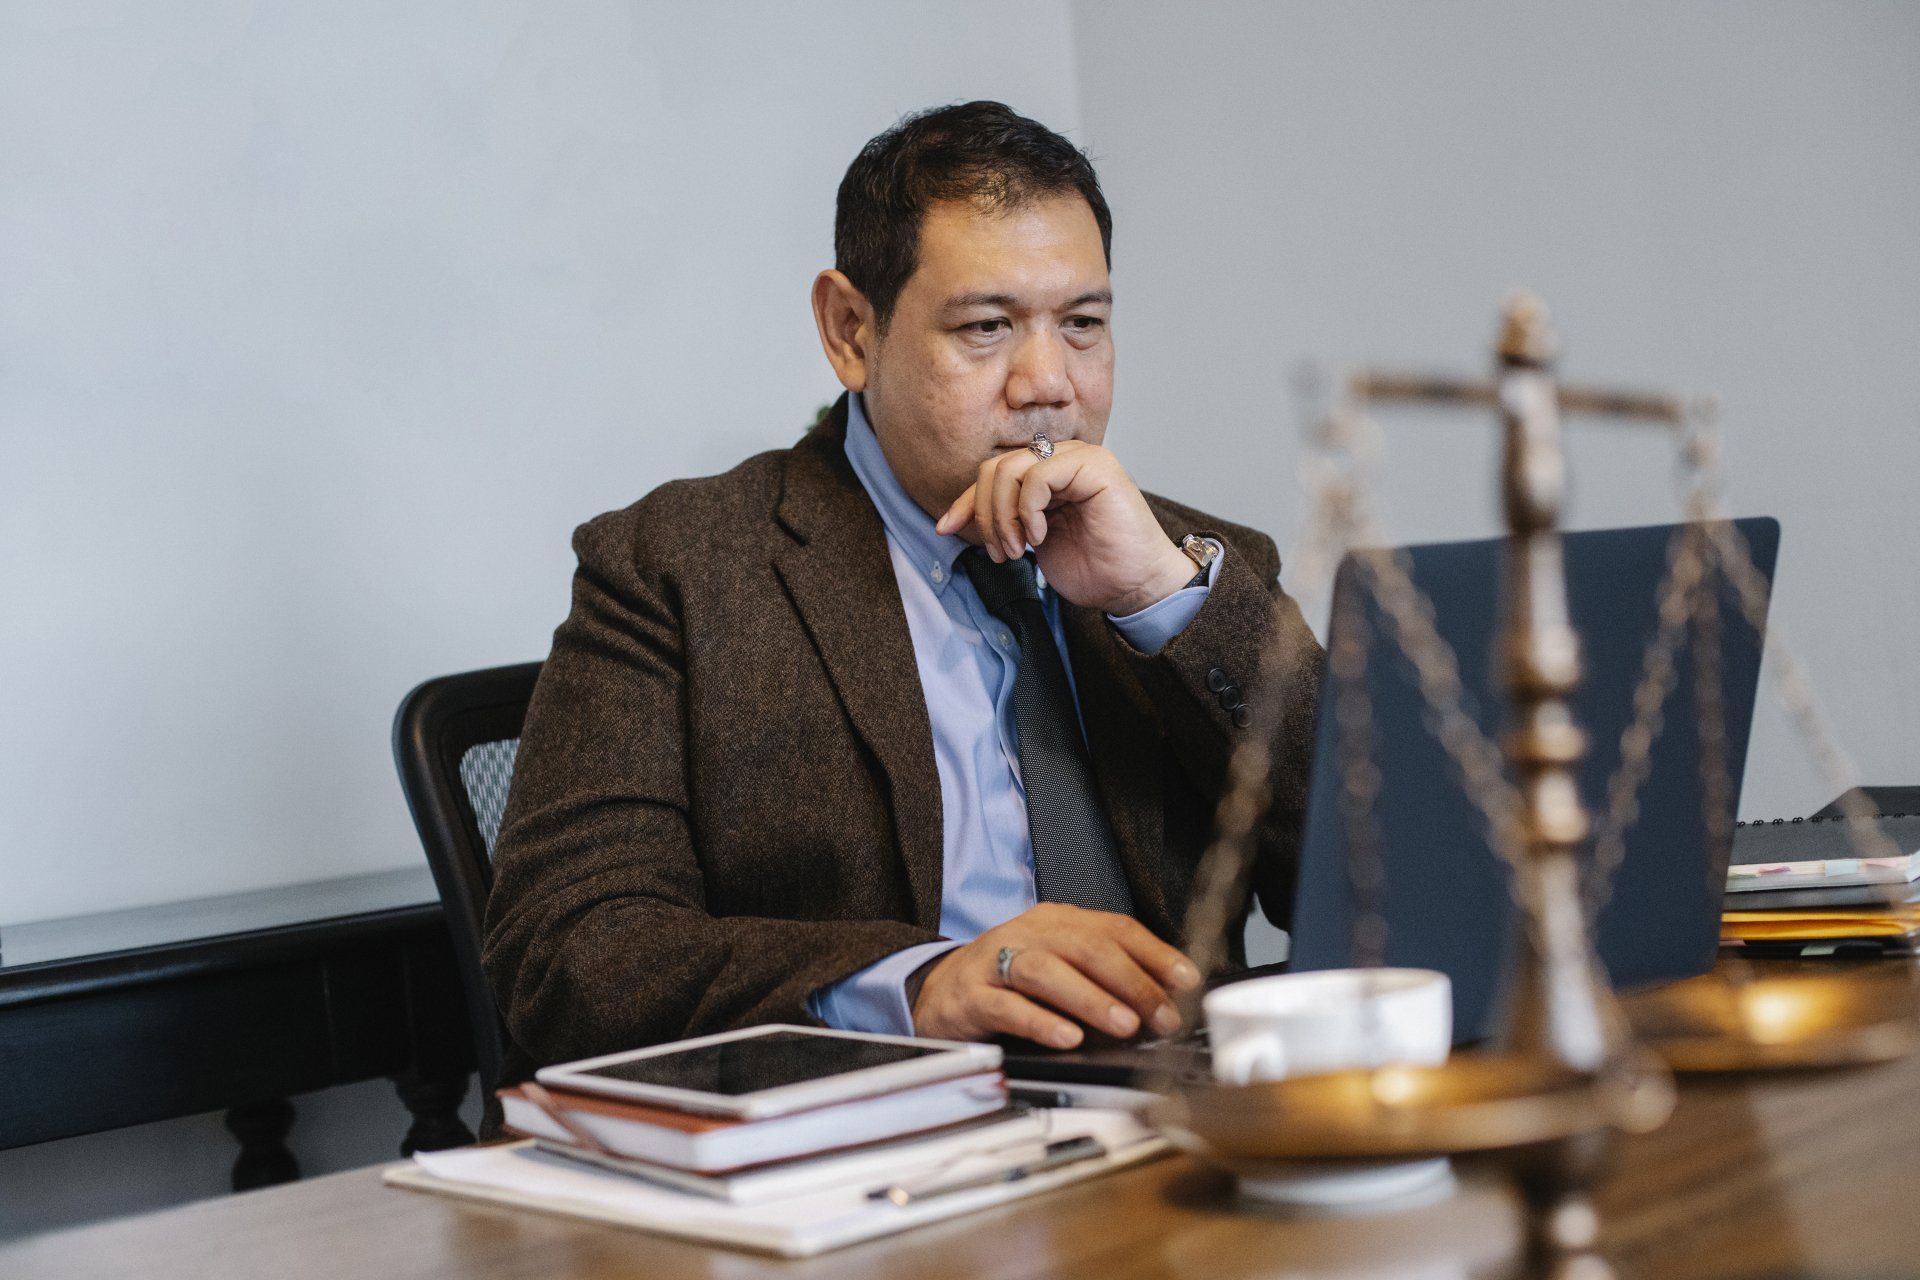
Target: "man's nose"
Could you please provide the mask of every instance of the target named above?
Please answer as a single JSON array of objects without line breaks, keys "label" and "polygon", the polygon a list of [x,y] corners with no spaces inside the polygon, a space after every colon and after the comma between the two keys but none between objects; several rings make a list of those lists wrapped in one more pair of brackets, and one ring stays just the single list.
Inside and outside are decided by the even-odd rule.
[{"label": "man's nose", "polygon": [[1006,390],[1009,407],[1017,409],[1041,406],[1063,406],[1072,402],[1075,393],[1067,371],[1065,343],[1059,335],[1048,330],[1028,334],[1016,349],[1008,377]]}]

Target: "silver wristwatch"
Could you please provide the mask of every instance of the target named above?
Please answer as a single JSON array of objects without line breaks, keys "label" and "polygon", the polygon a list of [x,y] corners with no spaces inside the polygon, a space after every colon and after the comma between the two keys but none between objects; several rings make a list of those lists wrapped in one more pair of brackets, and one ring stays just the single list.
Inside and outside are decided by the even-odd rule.
[{"label": "silver wristwatch", "polygon": [[1187,583],[1186,587],[1206,585],[1213,562],[1221,555],[1217,544],[1190,533],[1181,538],[1180,549],[1199,567],[1196,576]]}]

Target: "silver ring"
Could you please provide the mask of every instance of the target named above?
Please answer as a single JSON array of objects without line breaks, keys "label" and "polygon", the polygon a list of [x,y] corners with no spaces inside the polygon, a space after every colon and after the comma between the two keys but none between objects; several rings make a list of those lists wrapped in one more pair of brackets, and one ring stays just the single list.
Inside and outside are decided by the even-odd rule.
[{"label": "silver ring", "polygon": [[1019,951],[1016,947],[1004,946],[998,950],[996,963],[997,973],[1000,984],[1005,987],[1011,988],[1011,967]]},{"label": "silver ring", "polygon": [[1027,448],[1040,459],[1045,460],[1051,458],[1055,451],[1055,446],[1043,432],[1036,432]]}]

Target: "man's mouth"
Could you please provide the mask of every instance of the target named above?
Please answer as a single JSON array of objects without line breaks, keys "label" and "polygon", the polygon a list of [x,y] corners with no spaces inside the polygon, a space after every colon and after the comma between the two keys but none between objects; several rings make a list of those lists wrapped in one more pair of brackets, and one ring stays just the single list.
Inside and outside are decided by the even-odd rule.
[{"label": "man's mouth", "polygon": [[[1017,441],[999,444],[994,447],[997,452],[1007,452],[1026,449],[1031,446],[1035,437],[1031,435]],[[1071,439],[1071,434],[1064,432],[1046,431],[1038,434],[1044,434],[1053,443],[1057,445]]]}]

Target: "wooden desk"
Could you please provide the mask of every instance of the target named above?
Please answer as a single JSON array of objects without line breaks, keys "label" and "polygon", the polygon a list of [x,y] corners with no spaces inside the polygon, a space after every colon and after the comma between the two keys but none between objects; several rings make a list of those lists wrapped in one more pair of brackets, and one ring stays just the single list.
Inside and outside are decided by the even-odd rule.
[{"label": "wooden desk", "polygon": [[474,1061],[460,987],[432,877],[421,867],[0,928],[0,1149],[221,1108],[243,1147],[233,1175],[236,1189],[288,1180],[298,1173],[283,1140],[294,1118],[290,1094],[391,1076],[414,1118],[406,1149],[435,1149],[472,1140],[456,1114]]},{"label": "wooden desk", "polygon": [[[1518,1222],[1503,1194],[1479,1187],[1448,1204],[1377,1218],[1291,1222],[1233,1208],[1223,1179],[1180,1157],[1045,1196],[798,1263],[708,1249],[637,1233],[382,1187],[371,1169],[43,1237],[0,1249],[0,1273],[11,1280],[133,1274],[154,1280],[271,1274],[289,1280],[395,1276],[607,1280],[822,1280],[826,1277],[926,1277],[935,1280],[1022,1280],[1046,1276],[1217,1279],[1285,1275],[1365,1277],[1493,1274]],[[1920,1269],[1920,1175],[1913,1170],[1920,1143],[1920,1056],[1886,1066],[1822,1074],[1685,1082],[1675,1118],[1660,1132],[1627,1142],[1602,1198],[1610,1251],[1623,1275],[1679,1278],[1803,1274],[1855,1277],[1909,1275]]]}]

